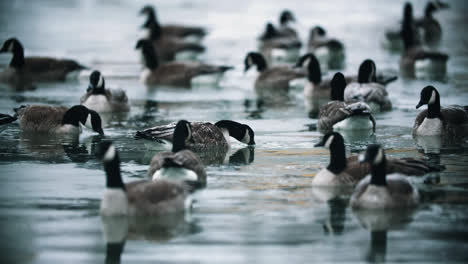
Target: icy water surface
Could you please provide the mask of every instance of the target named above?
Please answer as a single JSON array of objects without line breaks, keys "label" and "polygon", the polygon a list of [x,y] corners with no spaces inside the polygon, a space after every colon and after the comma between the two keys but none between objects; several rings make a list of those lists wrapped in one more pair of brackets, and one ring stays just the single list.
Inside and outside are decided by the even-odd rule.
[{"label": "icy water surface", "polygon": [[[101,163],[93,156],[100,138],[89,132],[82,134],[77,142],[22,135],[17,124],[9,125],[0,132],[0,244],[2,263],[116,263],[121,259],[122,263],[241,263],[414,262],[468,262],[468,212],[468,148],[466,143],[427,152],[411,138],[411,126],[419,110],[414,109],[421,89],[430,83],[439,89],[442,104],[468,104],[468,39],[466,32],[468,7],[463,1],[449,1],[451,7],[436,14],[444,30],[441,50],[449,54],[448,75],[444,82],[425,80],[398,80],[387,87],[394,106],[394,111],[377,115],[377,130],[374,136],[346,135],[347,149],[352,152],[363,151],[368,143],[382,143],[390,156],[424,158],[433,163],[446,165],[446,171],[410,179],[420,189],[424,202],[416,211],[381,215],[356,214],[348,206],[346,193],[329,201],[330,192],[310,187],[311,179],[329,161],[328,150],[313,147],[321,137],[319,133],[308,129],[316,120],[308,118],[302,98],[301,82],[291,93],[292,99],[281,104],[256,108],[252,73],[243,74],[243,58],[248,51],[256,49],[256,37],[269,19],[275,22],[282,8],[292,9],[298,20],[297,27],[302,39],[306,39],[309,27],[321,23],[330,34],[343,40],[346,47],[346,74],[354,74],[363,59],[373,58],[378,69],[397,73],[399,56],[382,48],[383,28],[390,26],[401,17],[402,1],[271,1],[160,1],[156,3],[161,21],[198,24],[207,27],[210,32],[203,42],[208,49],[199,59],[203,61],[233,65],[235,70],[227,73],[218,85],[213,86],[205,80],[199,80],[193,89],[147,88],[138,81],[141,69],[139,55],[134,48],[143,19],[136,14],[147,1],[55,1],[0,1],[0,41],[15,35],[22,41],[27,55],[69,57],[103,72],[108,86],[126,89],[132,108],[128,116],[109,122],[105,135],[114,141],[121,154],[123,175],[126,182],[144,178],[151,158],[155,151],[151,144],[133,138],[135,130],[180,119],[213,121],[230,119],[249,124],[256,133],[256,147],[252,149],[235,142],[227,157],[209,161],[207,188],[195,194],[194,208],[191,214],[163,219],[100,219],[99,202],[105,186],[105,178]],[[75,105],[87,87],[89,72],[66,83],[39,84],[36,91],[20,92],[1,90],[0,113],[12,113],[12,108],[24,104]],[[413,1],[416,16],[421,15],[426,1]],[[120,243],[106,244],[109,238],[102,233],[110,230]],[[9,62],[10,56],[1,54],[0,62],[3,68]],[[367,223],[379,220],[382,224],[371,229]]]}]

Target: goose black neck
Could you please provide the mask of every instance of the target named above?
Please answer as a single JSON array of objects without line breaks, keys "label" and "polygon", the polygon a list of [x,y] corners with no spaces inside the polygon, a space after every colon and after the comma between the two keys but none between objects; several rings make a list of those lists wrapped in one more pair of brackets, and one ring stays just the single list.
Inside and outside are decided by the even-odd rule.
[{"label": "goose black neck", "polygon": [[341,73],[336,73],[332,80],[331,81],[330,85],[331,87],[331,100],[334,101],[344,101],[344,91],[346,87],[346,81],[344,77]]},{"label": "goose black neck", "polygon": [[378,186],[385,186],[387,185],[386,176],[386,159],[384,156],[379,164],[372,164],[371,167],[371,179],[370,184],[372,184]]},{"label": "goose black neck", "polygon": [[155,11],[152,10],[148,12],[147,20],[146,21],[143,25],[144,28],[149,28],[154,25],[156,25],[160,26],[156,16]]},{"label": "goose black neck", "polygon": [[331,92],[331,100],[334,101],[344,101],[344,89],[342,89],[339,87],[332,87]]},{"label": "goose black neck", "polygon": [[265,59],[262,55],[258,55],[260,56],[255,56],[255,58],[253,59],[256,66],[258,72],[262,72],[267,69],[267,63]]},{"label": "goose black neck", "polygon": [[310,59],[310,61],[308,65],[308,80],[313,83],[316,84],[317,84],[321,83],[322,79],[321,76],[321,72],[320,65],[318,61],[315,57],[316,56],[311,56]]},{"label": "goose black neck", "polygon": [[339,144],[335,142],[331,144],[330,149],[330,162],[327,168],[330,171],[336,174],[337,174],[343,171],[346,167],[347,163],[344,143]]},{"label": "goose black neck", "polygon": [[401,32],[403,40],[405,50],[415,46],[415,34],[414,30],[415,30],[413,21],[412,10],[411,8],[407,7],[405,10],[404,15]]},{"label": "goose black neck", "polygon": [[440,118],[441,116],[441,114],[440,97],[438,93],[436,93],[435,103],[428,104],[428,109],[427,118]]},{"label": "goose black neck", "polygon": [[108,264],[112,264],[121,263],[121,255],[123,251],[125,243],[125,241],[121,242],[113,243],[107,243],[106,248],[106,254],[105,263]]},{"label": "goose black neck", "polygon": [[246,134],[247,133],[245,125],[242,124],[234,121],[228,120],[223,120],[216,122],[214,125],[222,129],[226,129],[228,131],[229,135],[239,141],[242,141]]},{"label": "goose black neck", "polygon": [[159,61],[158,60],[157,55],[153,47],[151,42],[148,41],[148,43],[142,47],[142,53],[144,58],[145,64],[145,65],[148,69],[152,70],[156,69],[159,65]]},{"label": "goose black neck", "polygon": [[109,188],[121,188],[125,191],[125,186],[122,180],[121,176],[120,165],[120,161],[118,153],[115,153],[115,155],[113,159],[108,161],[104,161],[104,167],[106,174],[106,187]]},{"label": "goose black neck", "polygon": [[104,86],[100,86],[102,87],[90,87],[91,91],[91,94],[96,95],[105,95],[105,90]]},{"label": "goose black neck", "polygon": [[181,131],[177,131],[177,129],[176,129],[173,136],[173,141],[172,152],[175,153],[180,151],[186,149],[186,143],[185,145],[186,135]]},{"label": "goose black neck", "polygon": [[162,33],[162,29],[159,23],[152,23],[152,24],[148,26],[149,32],[150,30],[149,37],[152,40],[157,40],[161,38]]},{"label": "goose black neck", "polygon": [[22,46],[18,46],[18,47],[14,49],[13,53],[13,57],[9,65],[11,67],[15,68],[19,68],[23,67],[25,63],[24,54],[24,50]]},{"label": "goose black neck", "polygon": [[428,4],[425,9],[425,18],[432,18],[433,13],[435,10],[434,6],[432,4]]}]

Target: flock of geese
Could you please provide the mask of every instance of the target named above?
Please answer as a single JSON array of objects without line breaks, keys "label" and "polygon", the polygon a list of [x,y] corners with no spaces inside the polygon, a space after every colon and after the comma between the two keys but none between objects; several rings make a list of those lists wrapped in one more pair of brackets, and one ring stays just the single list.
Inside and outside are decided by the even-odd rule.
[{"label": "flock of geese", "polygon": [[[331,79],[323,79],[321,69],[341,69],[344,63],[346,47],[339,39],[328,37],[325,29],[320,26],[312,27],[307,45],[307,54],[299,57],[294,65],[278,66],[272,65],[277,57],[292,58],[303,44],[291,23],[296,19],[291,11],[286,10],[281,13],[278,27],[269,22],[259,38],[259,51],[248,52],[244,60],[245,72],[255,66],[258,73],[254,86],[257,95],[266,101],[289,93],[291,80],[305,77],[304,98],[309,117],[317,119],[317,129],[325,135],[317,145],[330,149],[330,164],[315,175],[312,186],[356,186],[349,202],[353,208],[376,209],[392,209],[414,207],[419,203],[418,190],[407,180],[407,176],[420,175],[444,168],[431,166],[421,159],[386,157],[384,148],[377,144],[369,145],[363,155],[346,157],[344,138],[336,131],[376,130],[374,113],[392,110],[392,105],[385,86],[398,77],[378,74],[373,60],[369,59],[362,62],[355,76],[345,76],[338,71]],[[112,142],[104,140],[100,145],[99,157],[103,162],[107,179],[105,192],[101,202],[100,213],[105,216],[122,215],[159,215],[186,210],[189,193],[207,185],[207,175],[203,164],[197,153],[215,149],[229,150],[231,137],[249,146],[255,145],[255,134],[250,126],[229,120],[222,120],[215,123],[180,121],[174,123],[136,131],[136,138],[172,145],[172,151],[156,153],[150,163],[147,175],[149,179],[125,183],[121,179],[119,154]],[[204,28],[176,25],[163,25],[158,22],[155,8],[146,5],[141,11],[148,19],[142,26],[148,31],[147,37],[137,41],[135,48],[141,52],[145,69],[140,79],[147,85],[169,85],[190,87],[192,77],[208,74],[221,74],[234,67],[227,65],[213,65],[195,61],[183,62],[173,60],[180,51],[203,52],[206,48],[198,41],[188,41],[202,38],[208,33]],[[101,114],[112,112],[129,112],[130,106],[125,90],[107,89],[103,74],[96,70],[90,74],[88,88],[80,100],[80,105],[65,107],[41,105],[30,105],[17,108],[14,116],[2,114],[0,123],[5,124],[18,120],[22,133],[42,133],[52,135],[78,135],[84,126],[104,136]],[[413,19],[412,6],[408,2],[403,9],[403,20],[396,31],[389,30],[385,35],[392,49],[401,49],[400,67],[402,76],[414,77],[419,63],[430,70],[445,70],[448,56],[433,49],[442,37],[441,27],[433,16],[434,12],[445,7],[442,2],[428,2],[423,19]],[[33,88],[42,81],[65,81],[68,73],[88,68],[72,60],[37,57],[25,57],[23,46],[17,38],[10,38],[3,43],[0,52],[10,52],[13,56],[10,63],[0,74],[0,81],[20,90]],[[440,95],[434,86],[423,87],[416,108],[428,105],[414,120],[413,137],[428,136],[444,139],[465,138],[468,134],[468,107],[456,106],[441,107]]]}]

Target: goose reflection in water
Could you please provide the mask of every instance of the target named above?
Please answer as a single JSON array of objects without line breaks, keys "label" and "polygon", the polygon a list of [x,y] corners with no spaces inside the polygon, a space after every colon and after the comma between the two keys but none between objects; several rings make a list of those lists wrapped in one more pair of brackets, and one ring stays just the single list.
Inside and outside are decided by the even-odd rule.
[{"label": "goose reflection in water", "polygon": [[105,264],[115,264],[120,263],[121,257],[124,251],[125,244],[127,240],[143,240],[155,242],[166,242],[178,237],[196,234],[203,231],[196,221],[192,220],[189,213],[180,213],[178,214],[173,214],[160,217],[129,217],[125,216],[101,217],[101,227],[103,234],[103,238],[106,245],[106,249]]},{"label": "goose reflection in water", "polygon": [[403,210],[353,210],[353,214],[358,220],[362,227],[370,231],[371,237],[369,247],[364,257],[365,261],[373,263],[381,263],[385,262],[387,251],[387,244],[388,246],[387,235],[388,231],[398,229],[403,229],[412,222],[412,218],[415,212],[415,209],[407,209]]}]

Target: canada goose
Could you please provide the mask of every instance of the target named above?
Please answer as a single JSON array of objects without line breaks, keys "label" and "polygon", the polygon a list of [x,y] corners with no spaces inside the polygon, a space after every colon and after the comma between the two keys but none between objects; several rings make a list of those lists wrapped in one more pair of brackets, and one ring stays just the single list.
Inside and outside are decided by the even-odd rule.
[{"label": "canada goose", "polygon": [[159,24],[156,14],[155,8],[150,5],[146,5],[141,9],[140,14],[147,16],[147,21],[141,26],[144,28],[148,28],[154,25],[165,35],[181,38],[187,37],[193,35],[201,38],[206,35],[206,31],[203,27],[189,26],[179,25],[167,24],[163,25]]},{"label": "canada goose", "polygon": [[[319,112],[320,108],[324,105],[330,100],[331,88],[331,79],[322,80],[322,75],[320,65],[320,63],[314,54],[308,53],[299,58],[298,62],[293,66],[296,68],[302,67],[305,65],[307,68],[307,77],[308,81],[304,87],[304,100],[308,114],[310,118],[316,118]],[[347,77],[347,82],[351,81],[352,77]]]},{"label": "canada goose", "polygon": [[308,44],[308,52],[314,53],[317,56],[321,58],[323,57],[328,69],[339,69],[343,67],[345,57],[344,50],[344,45],[339,40],[327,37],[325,29],[319,26],[316,26],[310,30]]},{"label": "canada goose", "polygon": [[432,46],[439,44],[442,36],[442,29],[439,22],[434,18],[433,14],[437,9],[436,4],[432,2],[428,2],[425,8],[424,15],[422,18],[415,20],[415,26],[422,29],[424,38],[424,42],[429,45]]},{"label": "canada goose", "polygon": [[377,144],[372,144],[367,147],[366,153],[359,156],[359,163],[367,162],[370,166],[370,174],[360,181],[356,187],[351,197],[350,202],[351,207],[355,209],[382,209],[407,208],[416,207],[419,202],[419,194],[417,189],[411,185],[409,181],[402,174],[396,173],[391,174],[387,171],[388,163],[383,148]]},{"label": "canada goose", "polygon": [[276,98],[271,94],[287,95],[289,91],[290,87],[289,82],[295,79],[306,77],[306,72],[302,69],[294,69],[290,67],[286,66],[280,66],[268,67],[265,59],[260,53],[256,52],[249,52],[246,57],[244,61],[245,67],[244,72],[247,72],[252,65],[255,65],[259,74],[256,79],[255,84],[255,89],[260,98]]},{"label": "canada goose", "polygon": [[173,133],[172,142],[172,152],[162,152],[155,154],[151,161],[149,170],[148,171],[148,176],[154,180],[165,179],[181,179],[185,181],[198,183],[201,187],[206,185],[206,173],[203,164],[198,156],[194,153],[186,148],[185,141],[192,141],[194,136],[193,130],[190,123],[184,120],[177,121],[177,123]]},{"label": "canada goose", "polygon": [[78,135],[81,131],[80,123],[89,128],[102,135],[104,134],[102,127],[102,122],[98,113],[81,105],[76,105],[70,108],[59,106],[32,105],[28,106],[22,106],[19,108],[15,109],[16,114],[15,115],[19,120],[20,128],[25,132],[38,133],[63,134]]},{"label": "canada goose", "polygon": [[113,90],[105,88],[105,81],[103,75],[98,71],[93,71],[90,76],[90,82],[86,94],[82,96],[80,100],[81,104],[85,106],[89,109],[93,110],[100,113],[107,112],[128,112],[130,109],[127,96],[125,92],[121,89],[113,89]]},{"label": "canada goose", "polygon": [[183,40],[172,35],[168,35],[164,34],[156,24],[151,24],[151,22],[148,26],[148,38],[152,43],[157,54],[159,61],[166,62],[175,60],[178,53],[188,51],[198,53],[205,51],[205,47],[197,43],[187,42]]},{"label": "canada goose", "polygon": [[374,61],[367,59],[360,65],[359,69],[357,82],[353,82],[348,84],[344,92],[344,97],[345,101],[362,101],[368,103],[373,111],[374,112],[387,111],[392,109],[392,104],[388,96],[385,86],[376,82],[376,67]]},{"label": "canada goose", "polygon": [[[357,184],[362,179],[371,172],[371,167],[369,164],[359,163],[357,154],[346,158],[345,146],[343,137],[338,132],[333,132],[325,135],[320,142],[315,145],[317,147],[327,147],[330,151],[330,162],[328,166],[316,174],[312,182],[312,185],[319,186],[330,186],[353,185]],[[385,170],[387,174],[396,173],[401,173],[407,175],[412,175],[421,176],[430,172],[443,170],[443,167],[437,167],[431,166],[422,160],[414,158],[387,158],[386,162],[387,162]]]},{"label": "canada goose", "polygon": [[319,115],[317,127],[320,132],[329,132],[334,130],[332,129],[353,130],[371,130],[375,131],[375,120],[371,113],[371,109],[365,102],[360,102],[348,103],[344,102],[344,92],[346,85],[346,81],[344,75],[338,72],[334,76],[331,82],[331,101],[321,107]]},{"label": "canada goose", "polygon": [[121,177],[120,168],[120,161],[118,153],[114,145],[110,141],[105,141],[100,144],[100,150],[97,156],[102,159],[106,175],[106,188],[100,206],[100,214],[103,216],[117,216],[121,215],[144,216],[152,216],[165,215],[171,213],[175,213],[184,211],[186,198],[188,194],[187,187],[182,182],[178,182],[161,180],[156,181],[140,180],[124,184]]},{"label": "canada goose", "polygon": [[295,15],[294,17],[293,13],[289,10],[286,9],[281,12],[279,19],[279,25],[280,23],[279,31],[280,35],[285,36],[290,36],[294,37],[299,38],[297,32],[291,27],[290,26],[290,22],[295,22],[296,20]]},{"label": "canada goose", "polygon": [[437,90],[432,86],[427,86],[421,90],[420,100],[416,107],[418,108],[425,104],[429,105],[427,109],[418,114],[413,125],[413,136],[439,136],[448,139],[462,138],[468,136],[468,106],[463,107],[455,105],[441,108],[440,103],[440,96]]},{"label": "canada goose", "polygon": [[[308,53],[299,58],[298,62],[293,66],[296,68],[306,65],[308,74],[308,81],[304,88],[304,99],[306,107],[309,113],[309,117],[314,118],[318,115],[320,108],[330,100],[331,86],[331,79],[322,80],[320,63],[314,54]],[[389,76],[382,74],[378,76],[374,77],[377,82],[383,85],[385,85],[397,79],[397,76]],[[349,83],[357,81],[357,76],[346,76],[345,79],[346,83]]]},{"label": "canada goose", "polygon": [[[215,123],[214,125],[208,122],[190,122],[191,126],[191,141],[187,141],[186,144],[187,148],[197,151],[203,151],[212,148],[219,148],[227,150],[230,146],[229,136],[233,137],[239,141],[249,145],[255,145],[254,132],[248,125],[229,120],[222,120]],[[164,140],[174,143],[175,131],[177,127],[177,123],[171,123],[171,124],[149,128],[142,131],[136,131],[136,138],[143,138],[153,140]]]},{"label": "canada goose", "polygon": [[289,34],[284,35],[269,22],[266,27],[265,32],[260,38],[261,41],[259,46],[259,50],[265,57],[271,63],[274,59],[281,60],[295,60],[299,54],[302,44],[300,40],[297,36]]},{"label": "canada goose", "polygon": [[20,88],[30,89],[33,82],[50,81],[64,81],[69,73],[87,68],[79,64],[75,61],[66,59],[57,59],[45,57],[24,57],[24,50],[22,44],[15,38],[10,38],[4,42],[0,52],[9,52],[13,54],[12,60],[11,60],[9,65],[4,71],[0,73],[0,82],[7,83]]},{"label": "canada goose", "polygon": [[141,79],[145,84],[152,85],[170,85],[186,87],[190,87],[192,78],[197,76],[209,74],[219,74],[234,68],[230,66],[219,66],[194,62],[171,62],[164,64],[159,63],[158,58],[151,42],[151,41],[142,39],[137,42],[136,49],[141,49],[142,54],[145,62],[146,70],[141,74]]},{"label": "canada goose", "polygon": [[409,78],[416,78],[416,70],[424,70],[431,74],[435,78],[443,78],[446,74],[446,66],[449,56],[444,53],[436,51],[428,51],[421,47],[419,43],[416,41],[415,34],[413,17],[411,4],[407,3],[405,6],[405,13],[401,32],[404,45],[404,51],[401,56],[400,61],[400,71],[403,76]]},{"label": "canada goose", "polygon": [[268,23],[264,32],[260,35],[259,40],[263,41],[272,39],[277,38],[292,38],[296,39],[300,42],[297,32],[293,28],[289,26],[289,22],[295,22],[296,20],[294,16],[290,10],[283,10],[280,15],[279,20],[279,27],[276,29],[272,23]]}]

